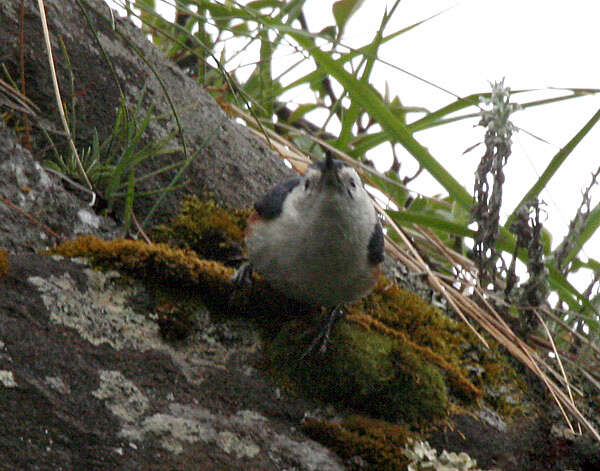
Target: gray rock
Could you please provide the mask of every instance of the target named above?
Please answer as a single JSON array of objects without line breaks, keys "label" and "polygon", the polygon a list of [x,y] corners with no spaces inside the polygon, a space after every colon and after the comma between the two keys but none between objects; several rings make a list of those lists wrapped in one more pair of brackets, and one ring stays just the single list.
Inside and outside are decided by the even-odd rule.
[{"label": "gray rock", "polygon": [[[57,240],[50,234],[55,233],[62,237],[71,237],[76,233],[97,235],[101,237],[113,238],[117,227],[110,219],[93,215],[93,220],[87,215],[92,214],[87,202],[70,193],[34,159],[30,152],[22,147],[13,131],[0,120],[0,198],[0,247],[12,252],[33,251],[53,245]],[[52,232],[46,231],[48,227]]]},{"label": "gray rock", "polygon": [[[224,343],[200,331],[184,342],[169,344],[162,339],[153,317],[152,302],[142,306],[136,300],[149,298],[143,285],[108,273],[95,272],[78,263],[34,254],[11,256],[11,270],[0,281],[0,338],[4,344],[3,351],[11,360],[7,368],[0,368],[0,422],[2,467],[9,469],[106,469],[132,470],[147,469],[210,470],[254,470],[341,471],[345,467],[335,454],[298,432],[297,427],[307,406],[301,399],[283,397],[276,402],[270,397],[275,385],[261,373],[247,374],[256,353],[258,337],[249,323],[236,320],[227,327],[236,333]],[[202,327],[215,322],[203,318]]]}]

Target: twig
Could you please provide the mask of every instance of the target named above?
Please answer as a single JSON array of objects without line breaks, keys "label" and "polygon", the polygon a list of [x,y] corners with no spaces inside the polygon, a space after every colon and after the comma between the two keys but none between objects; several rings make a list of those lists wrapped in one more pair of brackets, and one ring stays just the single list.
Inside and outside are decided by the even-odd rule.
[{"label": "twig", "polygon": [[[26,96],[25,66],[24,53],[24,38],[25,4],[24,6],[25,0],[21,0],[20,4],[19,27],[19,52],[21,84],[21,91],[22,95]],[[24,146],[31,151],[30,124],[26,117],[24,120],[25,128],[25,133]]]},{"label": "twig", "polygon": [[152,242],[143,229],[138,220],[133,210],[131,212],[131,216],[136,227],[139,232],[139,233],[145,241],[147,243],[150,245],[153,245]]},{"label": "twig", "polygon": [[51,229],[46,225],[32,216],[10,201],[0,195],[0,201],[1,201],[8,206],[21,214],[35,224],[42,228],[46,232],[58,240],[64,239],[58,234]]},{"label": "twig", "polygon": [[473,332],[480,341],[489,349],[489,345],[481,335],[471,324],[455,301],[446,288],[438,278],[432,271],[428,264],[424,261],[419,253],[402,230],[384,210],[375,201],[374,203],[377,209],[384,217],[389,225],[396,231],[415,258],[420,268],[426,272],[429,282],[436,291],[444,296],[455,311]]},{"label": "twig", "polygon": [[[549,341],[551,345],[562,375],[573,407],[576,407],[571,390],[570,383],[567,376],[562,363],[561,358],[556,348],[554,341],[550,332],[547,326],[542,317],[536,309],[534,309],[534,313],[544,328]],[[578,422],[578,430],[580,435],[582,433],[581,426]]]},{"label": "twig", "polygon": [[555,322],[561,325],[569,331],[569,333],[573,335],[589,346],[596,354],[600,355],[600,348],[595,345],[587,338],[579,333],[575,330],[569,325],[557,316],[553,314],[551,310],[547,308],[542,308],[545,315],[550,317]]},{"label": "twig", "polygon": [[[91,183],[80,160],[73,138],[68,125],[64,111],[56,72],[54,62],[46,16],[44,4],[43,0],[38,0],[38,7],[39,7],[43,31],[53,86],[58,109],[62,124],[64,129],[70,146],[79,168],[89,189],[93,191],[93,185]],[[88,205],[93,206],[96,200],[96,194],[93,192],[91,201]]]},{"label": "twig", "polygon": [[87,188],[60,172],[52,169],[50,168],[45,168],[44,170],[66,181],[71,185],[81,191],[93,195],[94,191]]}]

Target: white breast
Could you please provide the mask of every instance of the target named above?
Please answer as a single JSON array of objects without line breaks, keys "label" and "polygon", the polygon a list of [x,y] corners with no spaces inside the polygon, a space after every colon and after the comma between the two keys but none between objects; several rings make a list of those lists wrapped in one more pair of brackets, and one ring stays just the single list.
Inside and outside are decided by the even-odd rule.
[{"label": "white breast", "polygon": [[368,261],[368,244],[376,223],[376,215],[370,200],[364,199],[341,205],[317,198],[307,206],[305,201],[299,202],[290,197],[281,216],[273,220],[262,221],[251,230],[246,239],[249,258],[254,268],[275,288],[292,298],[317,305],[331,306],[355,301],[369,292],[374,284],[373,267]]}]

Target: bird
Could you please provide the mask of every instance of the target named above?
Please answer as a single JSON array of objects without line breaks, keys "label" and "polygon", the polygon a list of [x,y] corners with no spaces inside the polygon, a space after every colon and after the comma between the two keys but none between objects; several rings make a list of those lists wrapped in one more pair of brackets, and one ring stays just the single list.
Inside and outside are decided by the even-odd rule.
[{"label": "bird", "polygon": [[248,219],[245,237],[248,261],[240,267],[234,276],[234,281],[239,284],[248,283],[253,270],[259,273],[270,286],[287,297],[317,307],[329,308],[329,316],[324,327],[312,343],[305,355],[314,350],[320,342],[319,352],[326,352],[331,329],[343,315],[343,305],[357,301],[372,291],[379,277],[381,265],[384,259],[384,235],[377,211],[357,172],[349,165],[328,155],[325,159],[312,164],[303,175],[290,178],[276,185],[257,201]]}]

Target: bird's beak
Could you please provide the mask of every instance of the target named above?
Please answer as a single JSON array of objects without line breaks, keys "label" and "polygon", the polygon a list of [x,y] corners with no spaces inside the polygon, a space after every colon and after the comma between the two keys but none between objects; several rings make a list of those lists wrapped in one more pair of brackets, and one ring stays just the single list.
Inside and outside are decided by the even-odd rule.
[{"label": "bird's beak", "polygon": [[325,162],[324,169],[321,178],[321,186],[339,186],[339,177],[336,170],[334,163],[333,157],[331,155],[327,155]]}]

